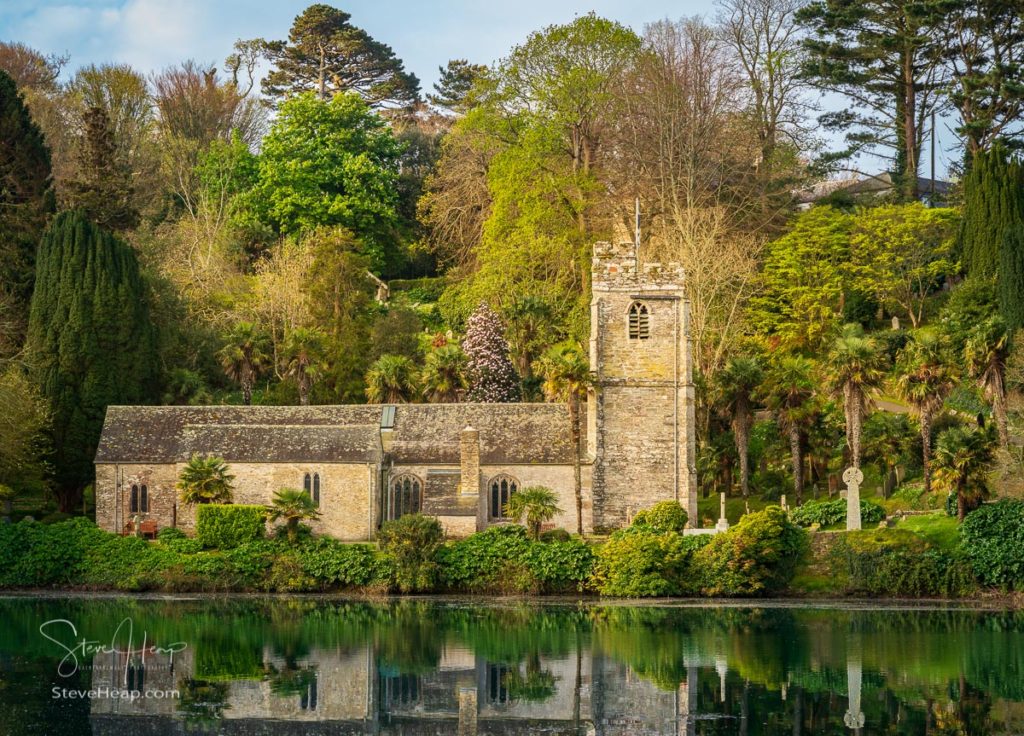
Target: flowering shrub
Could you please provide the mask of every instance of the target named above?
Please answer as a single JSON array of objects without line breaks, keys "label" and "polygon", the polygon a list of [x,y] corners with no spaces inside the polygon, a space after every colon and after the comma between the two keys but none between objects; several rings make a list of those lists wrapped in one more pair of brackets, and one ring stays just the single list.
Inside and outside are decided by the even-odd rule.
[{"label": "flowering shrub", "polygon": [[499,316],[487,305],[482,303],[468,319],[465,334],[461,346],[467,358],[467,374],[469,385],[467,396],[468,401],[495,403],[516,401],[519,397],[519,380],[509,357],[509,346],[504,336],[504,331]]}]

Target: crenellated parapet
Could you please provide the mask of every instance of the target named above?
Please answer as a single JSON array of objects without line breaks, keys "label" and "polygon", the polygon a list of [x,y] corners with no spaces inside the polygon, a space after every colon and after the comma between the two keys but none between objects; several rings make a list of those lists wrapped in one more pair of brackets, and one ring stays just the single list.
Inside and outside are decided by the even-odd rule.
[{"label": "crenellated parapet", "polygon": [[609,289],[662,289],[666,288],[679,289],[683,288],[685,280],[685,271],[679,263],[671,262],[664,264],[656,262],[640,263],[635,244],[629,241],[615,243],[603,241],[595,243],[593,251],[592,276],[594,287]]}]

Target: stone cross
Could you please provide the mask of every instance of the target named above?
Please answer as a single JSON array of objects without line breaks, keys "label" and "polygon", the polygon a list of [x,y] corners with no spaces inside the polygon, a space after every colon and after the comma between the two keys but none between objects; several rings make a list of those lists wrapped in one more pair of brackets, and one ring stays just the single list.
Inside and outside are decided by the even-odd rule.
[{"label": "stone cross", "polygon": [[847,531],[858,530],[862,529],[859,489],[860,485],[863,481],[864,477],[862,471],[858,468],[851,466],[844,471],[843,476],[843,480],[847,486],[847,492],[846,496],[847,504]]},{"label": "stone cross", "polygon": [[865,725],[866,719],[861,707],[862,669],[861,655],[859,651],[847,651],[848,708],[844,716],[844,725],[858,733]]},{"label": "stone cross", "polygon": [[726,495],[724,492],[720,494],[720,517],[715,528],[719,531],[726,531],[729,527],[729,523],[726,516]]}]

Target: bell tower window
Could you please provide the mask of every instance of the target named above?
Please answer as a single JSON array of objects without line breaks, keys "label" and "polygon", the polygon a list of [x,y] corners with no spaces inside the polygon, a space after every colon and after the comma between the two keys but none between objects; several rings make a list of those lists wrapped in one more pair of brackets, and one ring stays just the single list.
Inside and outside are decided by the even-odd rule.
[{"label": "bell tower window", "polygon": [[649,310],[646,304],[639,302],[633,302],[630,306],[628,314],[628,336],[630,340],[644,340],[649,339],[650,335],[649,324]]}]

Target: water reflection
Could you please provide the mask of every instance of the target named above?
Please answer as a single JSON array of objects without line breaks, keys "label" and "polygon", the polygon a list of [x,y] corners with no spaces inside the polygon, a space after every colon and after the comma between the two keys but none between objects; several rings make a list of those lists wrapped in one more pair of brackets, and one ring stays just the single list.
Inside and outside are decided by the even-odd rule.
[{"label": "water reflection", "polygon": [[[0,599],[0,714],[0,733],[182,734],[187,733],[260,734],[589,734],[607,736],[642,734],[920,734],[1020,733],[1024,726],[1024,616],[1017,614],[941,610],[872,610],[574,605],[540,606],[525,604],[486,606],[403,600],[384,604],[303,600],[168,601],[146,600],[59,601]],[[37,632],[41,622],[56,618],[74,621],[79,637],[105,643],[70,678],[59,677],[56,664],[64,652]],[[91,699],[72,701],[51,696],[55,687],[93,689]],[[96,697],[113,690],[174,693],[174,697]],[[125,617],[133,620],[134,638],[110,643]],[[188,644],[182,651],[160,651],[175,641]]]}]

